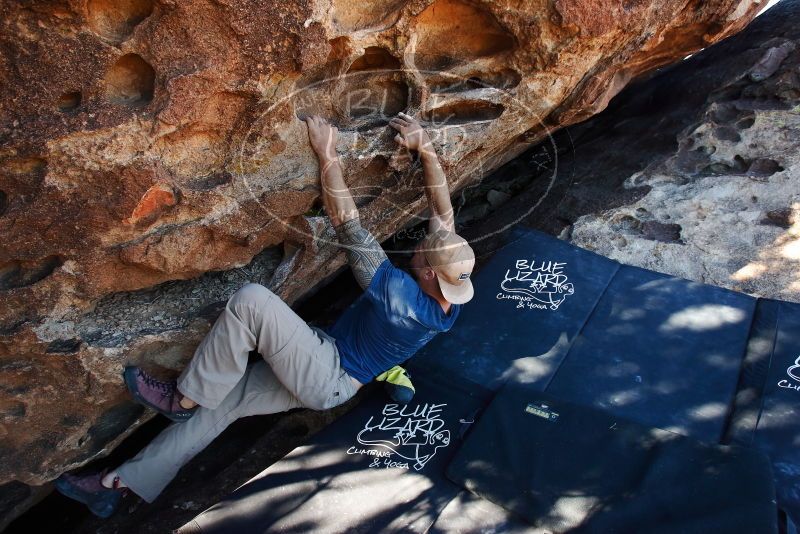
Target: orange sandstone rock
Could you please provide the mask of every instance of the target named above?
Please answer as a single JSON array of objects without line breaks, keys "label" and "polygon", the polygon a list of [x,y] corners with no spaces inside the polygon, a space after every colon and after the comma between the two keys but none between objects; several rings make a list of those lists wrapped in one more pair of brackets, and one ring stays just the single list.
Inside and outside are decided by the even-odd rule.
[{"label": "orange sandstone rock", "polygon": [[469,186],[555,129],[579,121],[603,109],[613,95],[637,75],[679,59],[745,27],[760,6],[756,1],[617,0],[557,0],[553,2],[434,0],[338,0],[285,2],[181,0],[10,0],[0,4],[0,301],[0,480],[42,484],[109,451],[147,415],[127,401],[120,376],[122,365],[139,362],[174,373],[185,363],[222,301],[247,280],[265,283],[291,302],[343,267],[344,255],[314,207],[319,194],[316,159],[309,148],[303,115],[320,112],[339,127],[342,161],[366,226],[381,240],[400,228],[426,207],[418,168],[396,151],[386,120],[399,110],[420,117],[431,134],[453,191]]}]

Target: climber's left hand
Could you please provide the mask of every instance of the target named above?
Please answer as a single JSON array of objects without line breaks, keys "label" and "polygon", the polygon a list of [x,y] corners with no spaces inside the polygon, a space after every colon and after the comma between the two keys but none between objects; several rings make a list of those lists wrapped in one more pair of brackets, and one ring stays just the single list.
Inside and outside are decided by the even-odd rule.
[{"label": "climber's left hand", "polygon": [[334,126],[330,125],[325,119],[317,115],[306,117],[305,121],[307,125],[310,143],[316,155],[321,162],[331,161],[337,158],[336,147],[338,139],[338,129]]}]

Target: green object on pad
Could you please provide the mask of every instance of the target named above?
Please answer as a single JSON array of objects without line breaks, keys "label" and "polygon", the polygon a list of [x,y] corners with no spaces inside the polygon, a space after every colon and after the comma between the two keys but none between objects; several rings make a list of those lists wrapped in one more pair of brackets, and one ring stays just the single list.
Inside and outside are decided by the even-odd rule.
[{"label": "green object on pad", "polygon": [[415,389],[410,379],[410,376],[405,369],[399,366],[395,366],[375,377],[376,381],[384,382],[384,389],[392,400],[400,404],[408,404],[412,399],[415,393]]}]

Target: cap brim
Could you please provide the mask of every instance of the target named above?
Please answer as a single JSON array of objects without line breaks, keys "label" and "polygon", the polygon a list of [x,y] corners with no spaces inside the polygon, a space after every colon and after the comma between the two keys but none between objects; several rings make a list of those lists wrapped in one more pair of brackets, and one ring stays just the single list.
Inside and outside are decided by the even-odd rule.
[{"label": "cap brim", "polygon": [[471,300],[474,295],[474,289],[470,279],[468,278],[460,285],[451,284],[443,280],[441,276],[436,277],[443,295],[447,301],[453,304],[463,304]]}]

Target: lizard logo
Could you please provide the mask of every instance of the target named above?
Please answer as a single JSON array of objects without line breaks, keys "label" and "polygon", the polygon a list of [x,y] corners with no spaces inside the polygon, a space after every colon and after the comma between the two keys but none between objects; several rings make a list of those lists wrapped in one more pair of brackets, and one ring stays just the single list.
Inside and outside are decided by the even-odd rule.
[{"label": "lizard logo", "polygon": [[[442,410],[447,404],[431,404],[415,405],[415,407],[386,404],[380,416],[371,416],[356,438],[360,445],[377,447],[383,449],[383,454],[376,455],[384,458],[383,466],[408,468],[410,466],[419,471],[434,457],[439,449],[448,446],[451,440],[450,431],[445,428],[445,423],[441,416]],[[375,455],[366,450],[351,448],[348,453]],[[405,461],[390,461],[389,456],[395,456],[394,460],[400,459]],[[382,466],[377,459],[373,466]]]}]

